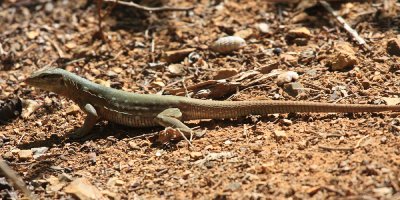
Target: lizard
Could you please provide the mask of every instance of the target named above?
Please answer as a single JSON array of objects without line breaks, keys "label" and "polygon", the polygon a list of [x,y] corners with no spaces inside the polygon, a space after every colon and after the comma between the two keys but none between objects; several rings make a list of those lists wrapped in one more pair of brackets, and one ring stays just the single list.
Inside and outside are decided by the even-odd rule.
[{"label": "lizard", "polygon": [[239,101],[228,101],[206,100],[190,98],[181,96],[150,94],[139,94],[116,89],[97,84],[81,77],[75,74],[60,68],[46,68],[33,73],[24,81],[30,85],[48,91],[53,92],[73,100],[87,115],[81,127],[74,132],[71,137],[81,138],[89,134],[92,129],[99,120],[107,120],[115,123],[133,127],[141,127],[162,126],[166,128],[175,128],[182,132],[184,135],[191,136],[193,132],[188,126],[183,123],[184,121],[200,119],[221,119],[243,117],[250,115],[264,115],[278,113],[306,112],[307,113],[317,112],[322,113],[343,113],[366,112],[400,111],[400,105],[345,104],[299,101],[271,100]]}]

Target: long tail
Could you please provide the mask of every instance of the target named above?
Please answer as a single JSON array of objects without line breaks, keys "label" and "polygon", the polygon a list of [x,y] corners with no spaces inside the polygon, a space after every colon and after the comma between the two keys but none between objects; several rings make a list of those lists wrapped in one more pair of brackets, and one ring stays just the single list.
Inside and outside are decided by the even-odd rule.
[{"label": "long tail", "polygon": [[291,101],[222,101],[200,100],[192,100],[184,102],[185,106],[182,108],[187,115],[182,116],[187,119],[212,119],[231,118],[247,116],[251,114],[258,115],[263,115],[275,113],[308,112],[314,112],[325,113],[332,112],[343,113],[366,112],[376,112],[391,111],[400,112],[400,105],[380,105],[358,104],[344,104],[322,103],[311,102]]}]

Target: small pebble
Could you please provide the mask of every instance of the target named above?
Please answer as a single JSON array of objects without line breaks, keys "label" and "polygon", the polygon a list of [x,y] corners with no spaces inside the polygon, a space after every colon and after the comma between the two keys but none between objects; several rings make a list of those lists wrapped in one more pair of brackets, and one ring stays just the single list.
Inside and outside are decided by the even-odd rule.
[{"label": "small pebble", "polygon": [[18,152],[18,156],[20,160],[28,160],[33,158],[33,154],[32,150],[21,150]]},{"label": "small pebble", "polygon": [[130,140],[129,145],[130,149],[133,150],[140,150],[140,147],[135,143],[137,142],[131,141]]},{"label": "small pebble", "polygon": [[184,65],[180,64],[172,64],[168,66],[168,69],[171,74],[176,75],[181,75],[184,71]]},{"label": "small pebble", "polygon": [[257,27],[261,33],[270,33],[270,26],[266,23],[259,23],[257,26]]},{"label": "small pebble", "polygon": [[7,160],[11,160],[13,157],[13,156],[12,152],[5,152],[2,156],[3,158]]},{"label": "small pebble", "polygon": [[229,140],[227,140],[223,143],[226,145],[231,145],[233,143]]},{"label": "small pebble", "polygon": [[282,49],[278,47],[273,49],[273,53],[279,56],[282,52]]},{"label": "small pebble", "polygon": [[201,59],[201,55],[200,54],[196,52],[193,52],[188,55],[189,63],[195,63],[199,60]]},{"label": "small pebble", "polygon": [[162,150],[158,150],[155,155],[158,157],[162,156],[163,152]]},{"label": "small pebble", "polygon": [[387,138],[388,137],[384,136],[383,137],[382,136],[380,140],[381,144],[386,144],[387,142]]},{"label": "small pebble", "polygon": [[285,131],[277,130],[276,130],[273,132],[275,137],[278,139],[287,137],[287,135]]},{"label": "small pebble", "polygon": [[196,160],[202,158],[203,156],[204,155],[200,152],[190,152],[190,156],[191,158]]},{"label": "small pebble", "polygon": [[299,76],[296,72],[290,71],[286,71],[288,72],[284,72],[280,74],[279,74],[276,80],[277,80],[277,84],[279,85],[283,85],[285,83],[289,83],[293,81],[296,81],[299,77]]},{"label": "small pebble", "polygon": [[392,38],[394,39],[390,39],[387,43],[387,50],[388,54],[398,56],[400,56],[400,40],[396,38]]},{"label": "small pebble", "polygon": [[342,70],[349,67],[352,67],[358,63],[358,59],[355,52],[350,44],[346,42],[342,42],[337,44],[336,44],[334,53],[330,58],[330,59],[327,63],[327,64],[331,69],[335,71]]},{"label": "small pebble", "polygon": [[31,149],[33,153],[33,158],[36,159],[41,156],[48,151],[49,148],[47,147],[40,147],[36,148],[31,148]]},{"label": "small pebble", "polygon": [[49,2],[45,4],[45,11],[48,13],[52,12],[54,8],[54,7],[53,3]]},{"label": "small pebble", "polygon": [[233,182],[231,183],[227,186],[226,186],[224,190],[227,191],[234,191],[238,190],[241,186],[241,183],[237,182]]},{"label": "small pebble", "polygon": [[307,75],[312,76],[316,76],[317,74],[317,70],[313,69],[309,69],[311,70],[307,70],[306,73]]},{"label": "small pebble", "polygon": [[67,108],[65,113],[67,114],[65,115],[73,115],[79,113],[80,109],[79,106],[78,106],[74,104],[74,105],[71,106]]},{"label": "small pebble", "polygon": [[290,95],[294,97],[295,97],[302,93],[304,93],[307,91],[304,88],[304,87],[301,83],[297,82],[292,82],[294,83],[285,84],[284,87],[285,92]]},{"label": "small pebble", "polygon": [[95,164],[97,160],[97,157],[95,152],[92,152],[88,153],[89,161],[94,164]]},{"label": "small pebble", "polygon": [[293,124],[293,122],[291,120],[287,119],[282,119],[281,122],[283,125],[287,125],[288,126]]}]

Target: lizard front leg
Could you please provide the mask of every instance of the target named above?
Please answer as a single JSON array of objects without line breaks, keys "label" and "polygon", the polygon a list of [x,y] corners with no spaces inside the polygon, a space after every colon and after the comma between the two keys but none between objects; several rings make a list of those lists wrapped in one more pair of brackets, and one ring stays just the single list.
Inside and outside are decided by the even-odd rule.
[{"label": "lizard front leg", "polygon": [[73,135],[71,135],[71,138],[76,139],[81,138],[89,134],[89,133],[97,122],[98,122],[99,118],[96,109],[90,104],[85,104],[84,106],[80,105],[81,109],[87,114],[86,118],[82,127],[75,131]]},{"label": "lizard front leg", "polygon": [[[185,137],[192,138],[194,131],[187,126],[181,121],[182,115],[181,111],[177,108],[170,108],[163,111],[156,116],[155,120],[158,124],[167,128],[172,127],[170,128],[174,128],[183,133]],[[171,139],[173,138],[170,136],[164,137],[160,136],[158,141],[167,141]],[[200,137],[203,133],[199,133],[195,132],[196,136]],[[175,138],[180,138],[181,135],[175,135]]]}]

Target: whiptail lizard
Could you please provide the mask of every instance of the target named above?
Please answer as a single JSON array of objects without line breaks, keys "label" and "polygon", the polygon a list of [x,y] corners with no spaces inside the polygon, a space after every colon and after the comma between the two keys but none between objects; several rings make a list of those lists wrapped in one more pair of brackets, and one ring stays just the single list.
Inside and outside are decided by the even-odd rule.
[{"label": "whiptail lizard", "polygon": [[217,119],[241,117],[253,114],[256,115],[263,115],[275,113],[306,112],[345,112],[343,113],[365,112],[400,111],[400,105],[379,105],[357,104],[339,104],[308,102],[263,100],[261,101],[224,101],[202,100],[176,96],[148,94],[137,94],[106,87],[89,81],[65,70],[57,68],[49,68],[34,73],[25,81],[30,85],[59,94],[71,99],[78,104],[87,115],[83,125],[77,132],[76,137],[82,137],[89,133],[95,124],[101,119],[124,125],[135,127],[160,126],[176,128],[186,134],[191,133],[191,129],[185,125],[182,121],[198,119]]}]

